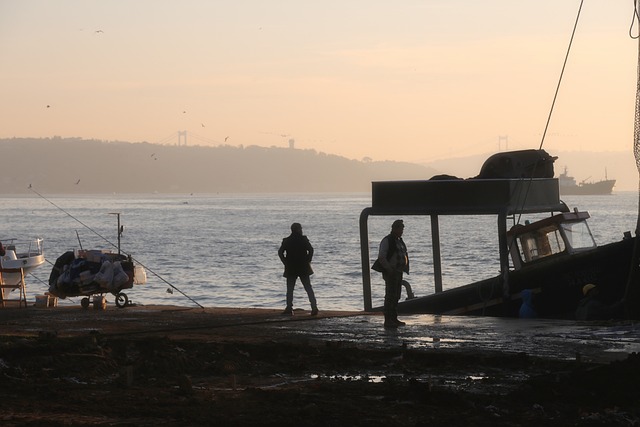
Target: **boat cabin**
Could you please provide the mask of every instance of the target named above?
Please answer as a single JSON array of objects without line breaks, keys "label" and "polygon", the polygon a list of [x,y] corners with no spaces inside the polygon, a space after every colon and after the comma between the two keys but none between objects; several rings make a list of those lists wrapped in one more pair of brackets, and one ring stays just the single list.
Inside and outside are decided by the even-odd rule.
[{"label": "boat cabin", "polygon": [[596,248],[596,244],[586,220],[590,217],[589,213],[576,211],[572,212],[560,213],[533,223],[517,224],[512,227],[507,234],[507,238],[514,269],[519,270],[525,265],[536,263],[548,258],[563,255],[569,255],[594,249]]}]

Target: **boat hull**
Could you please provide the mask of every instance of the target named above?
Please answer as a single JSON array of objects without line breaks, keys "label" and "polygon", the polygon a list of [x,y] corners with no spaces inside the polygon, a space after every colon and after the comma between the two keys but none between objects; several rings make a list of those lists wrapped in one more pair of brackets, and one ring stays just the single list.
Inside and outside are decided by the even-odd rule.
[{"label": "boat hull", "polygon": [[[403,314],[444,314],[485,315],[503,317],[518,317],[520,307],[522,303],[521,292],[526,289],[531,289],[534,293],[534,305],[539,318],[573,319],[578,303],[583,297],[582,288],[585,284],[592,283],[596,284],[600,290],[602,300],[612,304],[623,299],[626,288],[635,238],[631,238],[599,247],[590,251],[552,259],[547,262],[525,267],[516,271],[510,271],[508,275],[509,291],[509,299],[503,297],[503,279],[498,276],[434,294],[400,302],[397,311]],[[382,307],[374,309],[380,311]]]},{"label": "boat hull", "polygon": [[3,269],[17,269],[21,268],[24,269],[25,274],[38,267],[44,263],[45,259],[44,255],[40,254],[38,255],[34,255],[22,258],[12,259],[3,259],[0,263]]},{"label": "boat hull", "polygon": [[591,183],[585,183],[577,185],[562,185],[562,181],[559,187],[561,195],[606,195],[611,194],[615,185],[616,180],[604,180],[599,182]]}]

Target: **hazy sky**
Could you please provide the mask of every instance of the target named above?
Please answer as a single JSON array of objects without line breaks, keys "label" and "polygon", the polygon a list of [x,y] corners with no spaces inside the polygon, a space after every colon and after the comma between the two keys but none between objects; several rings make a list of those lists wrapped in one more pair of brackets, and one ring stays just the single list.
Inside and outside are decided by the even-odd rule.
[{"label": "hazy sky", "polygon": [[[0,0],[0,137],[75,137],[155,143],[177,143],[177,131],[187,130],[189,145],[229,145],[287,146],[291,138],[297,147],[358,159],[425,161],[497,151],[500,136],[508,136],[509,149],[538,148],[579,6],[580,0],[330,0],[316,1],[294,0]],[[559,150],[632,150],[638,43],[629,36],[634,0],[586,0],[544,148],[551,152]]]}]

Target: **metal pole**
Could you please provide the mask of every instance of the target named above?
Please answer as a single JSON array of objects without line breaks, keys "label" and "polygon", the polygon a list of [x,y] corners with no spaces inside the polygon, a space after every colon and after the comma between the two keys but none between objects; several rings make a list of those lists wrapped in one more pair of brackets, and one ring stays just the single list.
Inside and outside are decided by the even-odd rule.
[{"label": "metal pole", "polygon": [[370,270],[368,230],[368,218],[371,208],[365,208],[361,213],[359,223],[360,234],[361,256],[362,270],[363,288],[364,310],[367,311],[372,311],[371,275]]},{"label": "metal pole", "polygon": [[118,255],[122,254],[121,253],[121,240],[122,228],[120,222],[120,213],[119,213],[114,212],[109,214],[116,215],[117,217],[117,230],[118,248]]},{"label": "metal pole", "polygon": [[120,256],[121,252],[121,239],[122,229],[120,221],[120,215],[118,212],[117,216],[118,232],[118,253]]},{"label": "metal pole", "polygon": [[434,272],[434,285],[436,293],[442,292],[443,288],[442,278],[441,257],[440,247],[439,232],[439,220],[438,215],[431,215],[432,248],[433,252]]},{"label": "metal pole", "polygon": [[507,228],[506,224],[507,220],[507,215],[504,211],[499,213],[498,218],[499,253],[500,257],[500,269],[503,282],[503,289],[502,291],[505,305],[505,307],[510,298],[510,286],[508,281],[509,265],[509,254],[507,238]]}]

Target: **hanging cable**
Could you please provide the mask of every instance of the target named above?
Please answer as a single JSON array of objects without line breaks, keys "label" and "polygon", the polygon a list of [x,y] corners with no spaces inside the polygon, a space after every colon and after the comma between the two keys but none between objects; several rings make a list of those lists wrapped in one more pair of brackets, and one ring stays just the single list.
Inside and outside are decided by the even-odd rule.
[{"label": "hanging cable", "polygon": [[[37,191],[30,185],[29,189],[43,199],[58,209],[90,231],[102,239],[108,244],[117,249],[119,249],[118,245],[115,244],[105,237],[62,208],[46,197]],[[138,260],[133,257],[132,255],[125,252],[127,256],[150,272],[152,274],[163,282],[181,294],[201,308],[205,308],[192,298],[172,284]]]},{"label": "hanging cable", "polygon": [[[565,56],[563,64],[554,95],[544,130],[539,148],[541,150],[543,146],[555,105],[566,67],[573,42],[575,36],[583,5],[584,0],[581,0],[574,24],[569,43]],[[524,196],[522,199],[522,207],[526,202],[531,185],[530,185],[538,165],[536,162],[531,178],[528,179],[529,183],[526,188],[521,188],[520,191],[524,191]],[[518,218],[515,222],[520,223],[522,212],[519,213]],[[637,2],[639,0],[633,0]]]},{"label": "hanging cable", "polygon": [[638,39],[638,57],[635,108],[634,133],[634,155],[639,175],[639,187],[638,194],[639,198],[637,224],[636,222],[635,238],[628,277],[626,285],[624,297],[625,311],[627,318],[634,320],[638,320],[640,316],[639,312],[640,308],[640,291],[638,288],[638,280],[640,276],[640,34],[634,36],[633,31],[634,24],[640,24],[640,15],[638,9],[638,0],[634,0],[634,12],[628,35],[633,39]]},{"label": "hanging cable", "polygon": [[572,45],[579,20],[584,0],[581,0],[580,6],[577,14],[574,26],[567,51],[565,57],[558,82],[553,99],[547,120],[542,137],[540,144],[539,149],[543,149],[542,148],[548,129],[554,108],[561,84],[566,66],[569,56]]},{"label": "hanging cable", "polygon": [[638,9],[638,0],[634,0],[634,11],[631,24],[629,30],[629,35],[632,39],[636,39],[640,38],[640,33],[635,35],[634,37],[633,32],[634,25],[638,25],[639,27],[639,32],[640,30],[640,15]]},{"label": "hanging cable", "polygon": [[[566,67],[573,42],[583,6],[584,0],[581,0],[574,24],[569,43],[564,59],[563,64],[554,95],[543,133],[539,148],[540,151],[543,146],[553,112]],[[528,179],[523,178],[522,181],[526,181],[526,185],[518,186],[517,190],[513,190],[525,195],[519,200],[522,200],[519,211],[517,221],[514,216],[514,223],[519,224],[523,214],[523,208],[527,200],[535,172],[538,166],[538,161],[534,165],[531,175]],[[513,240],[509,245],[508,251],[511,251],[511,245],[516,244]]]},{"label": "hanging cable", "polygon": [[[632,39],[639,39],[638,50],[637,81],[636,92],[635,112],[634,129],[634,154],[638,171],[640,174],[640,35],[634,36],[632,33],[633,23],[637,21],[640,23],[640,16],[638,12],[638,0],[634,0],[634,15],[630,29],[629,34]],[[640,226],[640,213],[639,211],[638,224],[636,228],[636,234]]]}]

